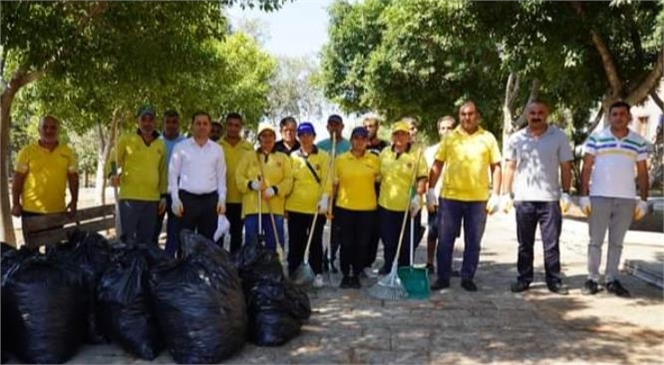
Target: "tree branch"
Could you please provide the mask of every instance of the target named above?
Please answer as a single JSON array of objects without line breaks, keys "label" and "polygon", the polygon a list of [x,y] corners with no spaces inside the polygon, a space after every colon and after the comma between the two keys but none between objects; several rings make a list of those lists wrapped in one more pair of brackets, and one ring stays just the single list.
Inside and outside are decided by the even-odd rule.
[{"label": "tree branch", "polygon": [[631,105],[639,104],[643,102],[652,91],[656,89],[661,79],[664,72],[664,47],[661,48],[658,57],[650,73],[643,82],[642,82],[627,96],[626,101]]},{"label": "tree branch", "polygon": [[664,103],[659,96],[655,90],[651,90],[650,95],[650,96],[658,107],[664,112]]}]

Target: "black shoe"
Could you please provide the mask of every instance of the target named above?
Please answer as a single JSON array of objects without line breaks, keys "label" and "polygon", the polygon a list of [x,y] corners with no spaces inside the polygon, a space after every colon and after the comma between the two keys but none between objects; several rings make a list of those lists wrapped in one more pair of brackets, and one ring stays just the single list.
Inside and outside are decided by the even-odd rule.
[{"label": "black shoe", "polygon": [[449,280],[442,280],[438,279],[433,285],[432,284],[430,288],[432,291],[436,291],[448,288],[450,287],[450,283]]},{"label": "black shoe", "polygon": [[592,280],[590,279],[585,282],[583,287],[582,289],[582,293],[586,295],[593,295],[599,292],[600,291],[599,284]]},{"label": "black shoe", "polygon": [[547,282],[547,287],[550,292],[555,293],[561,295],[568,295],[569,293],[568,288],[561,282]]},{"label": "black shoe", "polygon": [[511,284],[510,288],[511,292],[516,293],[518,293],[529,290],[530,283],[525,281],[517,280],[517,281]]},{"label": "black shoe", "polygon": [[427,264],[426,265],[426,269],[427,269],[429,274],[433,274],[435,273],[435,269],[433,264],[429,263]]},{"label": "black shoe", "polygon": [[344,276],[341,281],[341,282],[339,286],[342,289],[347,289],[352,287],[352,285],[351,278],[348,276]]},{"label": "black shoe", "polygon": [[617,280],[612,280],[614,281],[609,282],[605,285],[607,292],[612,293],[618,296],[619,297],[630,297],[631,295],[629,291],[623,287],[621,283]]},{"label": "black shoe", "polygon": [[354,289],[361,289],[361,285],[360,280],[358,276],[352,276],[354,277],[350,277],[350,287]]},{"label": "black shoe", "polygon": [[461,282],[461,287],[465,289],[466,291],[473,292],[478,290],[478,289],[475,283],[470,279],[462,279]]},{"label": "black shoe", "polygon": [[331,271],[333,274],[337,274],[339,272],[335,265],[334,266],[334,262],[332,262],[330,263]]}]

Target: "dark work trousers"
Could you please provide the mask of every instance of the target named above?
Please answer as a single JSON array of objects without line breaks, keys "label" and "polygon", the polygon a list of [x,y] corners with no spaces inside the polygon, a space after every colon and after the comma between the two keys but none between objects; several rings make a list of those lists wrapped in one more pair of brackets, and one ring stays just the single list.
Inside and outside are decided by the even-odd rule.
[{"label": "dark work trousers", "polygon": [[486,201],[461,201],[439,198],[438,217],[439,241],[437,249],[437,266],[438,280],[449,281],[451,274],[454,243],[463,222],[464,236],[465,241],[462,267],[460,275],[462,279],[473,279],[479,262],[481,243],[486,223]]},{"label": "dark work trousers", "polygon": [[353,277],[363,271],[366,260],[366,254],[369,243],[375,224],[375,211],[360,211],[348,210],[341,208],[337,208],[337,213],[335,213],[335,219],[338,223],[340,228],[340,268],[343,275],[348,277],[352,268]]},{"label": "dark work trousers", "polygon": [[126,243],[154,243],[154,237],[155,227],[157,223],[158,209],[158,201],[145,201],[122,199],[119,201],[121,228],[122,233],[120,240]]},{"label": "dark work trousers", "polygon": [[216,191],[211,193],[203,194],[193,194],[183,190],[179,190],[179,196],[182,203],[184,211],[183,215],[180,219],[179,230],[189,229],[198,233],[212,241],[217,227],[217,221],[218,217],[216,212],[216,208],[218,201],[218,195]]},{"label": "dark work trousers", "polygon": [[[330,255],[331,261],[331,265],[335,261],[337,257],[337,253],[340,247],[340,243],[341,235],[340,230],[341,228],[339,223],[336,218],[338,211],[339,207],[333,206],[332,213],[334,218],[331,223],[331,228],[330,245],[331,251]],[[335,204],[332,201],[331,204]]]},{"label": "dark work trousers", "polygon": [[[374,219],[375,225],[370,239],[366,258],[365,267],[371,268],[374,263],[376,259],[381,236],[380,234],[379,221],[379,213],[376,209],[376,215]],[[374,185],[377,198],[379,196],[380,188],[380,184],[378,183]]]},{"label": "dark work trousers", "polygon": [[518,280],[529,283],[533,281],[533,275],[534,245],[537,225],[539,224],[544,253],[545,274],[547,283],[557,283],[561,281],[561,274],[559,244],[562,222],[562,217],[559,201],[551,202],[521,201],[515,203],[517,226],[518,252],[518,261],[517,266],[519,274]]},{"label": "dark work trousers", "polygon": [[174,257],[178,247],[179,247],[178,226],[178,222],[179,218],[172,212],[172,199],[169,193],[166,198],[166,211],[162,214],[158,215],[155,233],[155,242],[158,243],[158,239],[161,232],[164,218],[166,215],[167,223],[167,234],[165,247],[165,251],[169,257]]},{"label": "dark work trousers", "polygon": [[[25,227],[25,218],[44,216],[50,213],[39,213],[24,211],[22,211],[21,215],[22,227]],[[45,252],[48,254],[57,244],[52,244],[46,246]],[[23,229],[23,233],[24,243],[26,246],[28,241],[27,234],[27,230]],[[27,247],[23,249],[25,249],[35,253],[39,252],[39,246],[34,247],[29,249]],[[31,233],[37,233],[40,231],[35,231]]]},{"label": "dark work trousers", "polygon": [[[379,207],[379,214],[380,236],[384,246],[384,265],[382,269],[383,272],[390,272],[395,258],[403,221],[404,212],[394,211]],[[408,214],[403,239],[403,241],[398,260],[398,266],[410,266],[410,230],[411,222],[410,213]],[[421,212],[414,217],[415,224],[414,229],[414,238],[413,249],[415,250],[419,244],[418,236],[421,229],[419,222],[421,218]]]},{"label": "dark work trousers", "polygon": [[[288,269],[290,275],[294,274],[303,261],[304,256],[312,222],[315,214],[307,214],[288,211],[288,221],[287,219],[289,237],[288,252]],[[324,215],[319,214],[314,227],[313,235],[309,255],[309,263],[315,274],[322,274],[322,240],[323,230],[326,219]]]},{"label": "dark work trousers", "polygon": [[230,236],[230,252],[233,253],[240,249],[242,245],[243,234],[243,224],[244,224],[241,213],[242,213],[242,203],[226,203],[226,216],[230,224],[230,228],[229,232]]}]

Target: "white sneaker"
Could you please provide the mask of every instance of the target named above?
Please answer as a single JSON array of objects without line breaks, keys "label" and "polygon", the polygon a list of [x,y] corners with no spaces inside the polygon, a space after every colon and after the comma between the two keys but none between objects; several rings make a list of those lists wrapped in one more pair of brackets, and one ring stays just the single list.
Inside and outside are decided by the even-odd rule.
[{"label": "white sneaker", "polygon": [[317,274],[314,279],[313,286],[315,288],[320,288],[324,286],[323,278],[321,274]]}]

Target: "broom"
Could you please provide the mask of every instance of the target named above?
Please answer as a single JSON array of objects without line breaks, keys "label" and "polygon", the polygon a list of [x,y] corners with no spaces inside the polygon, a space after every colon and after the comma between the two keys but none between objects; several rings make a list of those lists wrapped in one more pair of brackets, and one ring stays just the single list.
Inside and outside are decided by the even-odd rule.
[{"label": "broom", "polygon": [[[273,231],[273,235],[275,242],[276,250],[280,263],[283,261],[284,256],[280,241],[279,240],[278,233],[274,216],[269,202],[265,202],[267,203],[268,211],[270,218]],[[258,164],[260,170],[261,178],[261,182],[264,175],[263,166],[260,159],[258,152],[256,155]],[[261,190],[258,194],[259,196],[259,208],[262,202]],[[262,219],[262,215],[259,215],[259,224]]]},{"label": "broom", "polygon": [[[332,237],[332,219],[330,218],[332,215],[332,206],[334,203],[334,189],[333,187],[329,200],[327,215],[326,226],[329,222],[328,232],[329,231],[325,256],[324,258],[328,283],[332,283],[331,273],[332,267],[332,259],[331,261],[332,253],[332,243],[331,245]],[[336,153],[336,136],[332,133],[332,142],[331,157],[329,174],[333,177],[333,184],[334,182],[335,167]]]},{"label": "broom", "polygon": [[406,195],[408,199],[406,211],[404,211],[400,233],[394,261],[393,261],[391,270],[389,274],[380,280],[373,286],[369,290],[369,295],[378,299],[389,300],[396,300],[405,298],[407,295],[406,291],[398,275],[398,260],[404,237],[406,224],[410,212],[409,208],[411,196],[413,192],[419,162],[421,155],[421,148],[418,153],[417,161],[411,175],[411,185],[409,190],[409,194]]},{"label": "broom", "polygon": [[[293,282],[297,285],[301,285],[303,286],[311,284],[315,278],[315,274],[309,263],[309,254],[316,223],[319,215],[319,210],[316,209],[310,228],[303,260],[302,264],[297,269],[293,276]],[[322,185],[321,198],[324,193],[324,189],[328,182],[331,170],[328,170]],[[335,147],[333,140],[333,148]],[[330,164],[334,163],[332,160]]]}]

